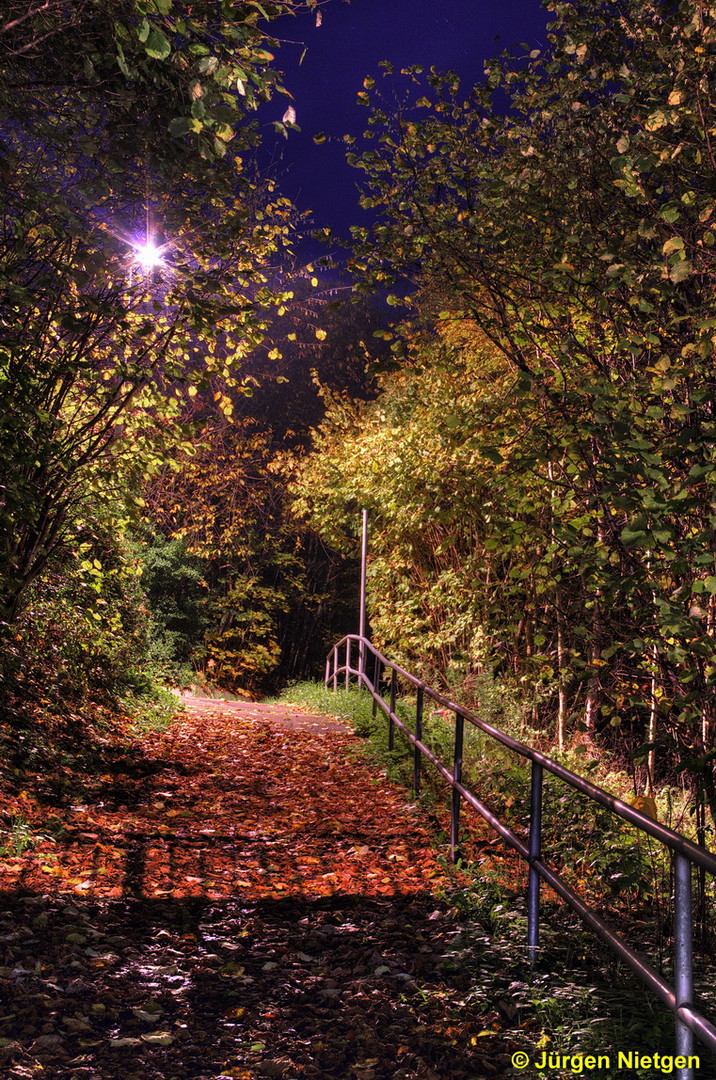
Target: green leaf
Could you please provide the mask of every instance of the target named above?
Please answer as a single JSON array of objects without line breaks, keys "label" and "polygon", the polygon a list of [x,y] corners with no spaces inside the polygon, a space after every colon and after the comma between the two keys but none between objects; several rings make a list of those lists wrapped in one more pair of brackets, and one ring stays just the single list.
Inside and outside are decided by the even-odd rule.
[{"label": "green leaf", "polygon": [[150,57],[158,59],[164,59],[170,55],[171,51],[171,45],[163,32],[156,28],[152,27],[145,41],[145,51]]},{"label": "green leaf", "polygon": [[647,539],[648,535],[646,531],[642,529],[634,529],[626,526],[621,533],[621,539],[623,544],[628,547],[635,545]]},{"label": "green leaf", "polygon": [[669,274],[670,280],[675,284],[682,282],[692,275],[693,271],[693,267],[691,262],[687,260],[681,260],[671,267]]},{"label": "green leaf", "polygon": [[684,249],[684,240],[680,237],[672,237],[664,243],[662,250],[665,255],[669,255],[675,251]]}]

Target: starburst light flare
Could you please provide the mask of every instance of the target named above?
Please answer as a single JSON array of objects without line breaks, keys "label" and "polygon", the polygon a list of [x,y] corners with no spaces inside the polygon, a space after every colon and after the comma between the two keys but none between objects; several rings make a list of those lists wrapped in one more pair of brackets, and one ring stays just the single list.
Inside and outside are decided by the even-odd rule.
[{"label": "starburst light flare", "polygon": [[152,238],[148,237],[146,241],[142,244],[135,246],[135,258],[138,265],[146,272],[164,264],[163,262],[162,248],[156,246]]}]

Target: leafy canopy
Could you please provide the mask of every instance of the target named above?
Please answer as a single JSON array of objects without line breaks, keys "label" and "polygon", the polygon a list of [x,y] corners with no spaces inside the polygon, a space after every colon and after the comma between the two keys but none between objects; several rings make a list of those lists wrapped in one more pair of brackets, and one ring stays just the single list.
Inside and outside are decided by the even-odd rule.
[{"label": "leafy canopy", "polygon": [[[588,723],[624,723],[638,744],[648,726],[679,746],[679,763],[692,770],[716,807],[712,774],[716,541],[712,485],[716,482],[713,269],[716,100],[712,76],[716,39],[715,4],[579,0],[554,4],[547,49],[486,64],[484,82],[465,93],[454,75],[405,69],[403,93],[396,73],[386,64],[383,80],[368,79],[360,98],[371,110],[364,143],[349,158],[365,177],[363,203],[380,214],[373,230],[355,229],[354,267],[368,289],[397,287],[388,301],[397,306],[412,282],[412,322],[396,332],[393,348],[399,362],[427,369],[421,379],[408,375],[417,395],[433,394],[448,412],[442,422],[432,414],[433,439],[451,422],[456,457],[481,443],[490,448],[490,464],[474,461],[473,487],[504,500],[473,548],[458,561],[461,573],[477,549],[482,561],[469,585],[474,612],[487,612],[488,649],[467,656],[522,676],[544,649],[554,671],[562,726],[569,706],[583,710]],[[336,433],[325,468],[312,464],[314,493],[332,466],[336,484],[372,498],[386,539],[408,530],[402,569],[396,550],[391,585],[424,610],[428,585],[416,594],[414,574],[422,556],[417,534],[441,526],[447,500],[455,534],[465,546],[486,521],[465,475],[456,490],[428,482],[437,449],[408,452],[418,434],[406,414],[391,423],[375,406],[359,416],[352,460],[345,458]],[[483,394],[468,409],[450,408],[441,388],[430,339],[452,326],[472,325],[494,349],[485,374],[502,354],[502,411],[494,411]],[[418,493],[412,522],[379,493],[397,484]],[[465,345],[452,358],[456,404],[470,382]],[[431,602],[430,619],[445,627],[461,610],[454,591],[444,591],[452,600],[441,613],[438,595]],[[372,430],[382,447],[366,471],[355,467]],[[401,608],[401,633],[420,629],[417,611]],[[500,612],[516,612],[510,630],[487,602],[499,596]]]},{"label": "leafy canopy", "polygon": [[[0,228],[0,451],[5,466],[0,547],[0,619],[11,619],[29,582],[41,572],[87,499],[112,502],[141,476],[156,471],[165,448],[177,438],[184,396],[210,377],[236,386],[241,360],[261,336],[264,313],[277,299],[268,285],[270,262],[290,240],[292,209],[271,184],[254,175],[243,157],[258,141],[249,117],[259,101],[282,89],[266,30],[272,20],[314,3],[178,3],[167,0],[85,0],[74,5],[10,0],[0,18],[0,153],[5,209]],[[161,263],[153,271],[142,264],[141,244],[154,243]]]}]

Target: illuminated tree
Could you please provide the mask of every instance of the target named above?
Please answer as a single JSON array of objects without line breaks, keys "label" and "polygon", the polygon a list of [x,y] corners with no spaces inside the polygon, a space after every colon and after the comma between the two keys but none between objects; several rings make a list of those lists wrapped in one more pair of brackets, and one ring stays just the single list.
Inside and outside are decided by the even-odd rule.
[{"label": "illuminated tree", "polygon": [[[456,435],[465,442],[489,439],[496,480],[518,515],[532,504],[535,530],[500,598],[508,612],[515,587],[533,583],[534,615],[550,629],[545,638],[559,676],[562,739],[570,701],[594,731],[608,723],[660,741],[662,755],[691,770],[716,809],[713,775],[716,666],[716,534],[712,487],[716,474],[714,451],[714,150],[716,103],[711,75],[716,44],[716,9],[705,4],[578,1],[554,4],[547,49],[516,59],[502,58],[486,66],[484,83],[466,94],[453,76],[407,70],[405,96],[381,99],[378,83],[368,78],[360,99],[373,108],[365,143],[350,158],[366,177],[364,204],[381,213],[374,230],[356,230],[355,268],[369,288],[411,281],[417,286],[413,321],[431,335],[442,325],[472,323],[503,357],[505,414],[518,419],[476,431],[456,420]],[[493,521],[494,559],[510,559],[520,546]],[[497,579],[486,572],[473,578],[475,594],[488,598]],[[520,619],[517,652],[531,649]],[[419,344],[410,354],[420,366],[428,356]],[[386,70],[386,86],[394,88],[398,76]],[[455,363],[457,386],[465,372]]]},{"label": "illuminated tree", "polygon": [[[3,465],[0,511],[0,622],[13,619],[26,587],[41,570],[90,500],[116,501],[131,479],[156,470],[163,449],[176,438],[182,400],[209,375],[236,386],[242,359],[260,337],[262,322],[275,297],[267,286],[269,263],[290,237],[291,207],[243,163],[257,139],[249,118],[257,103],[283,88],[273,68],[268,28],[272,19],[315,4],[198,1],[187,5],[166,0],[97,0],[75,3],[10,0],[0,17],[0,153],[4,210],[0,227],[0,455]],[[219,405],[229,399],[217,389]]]}]

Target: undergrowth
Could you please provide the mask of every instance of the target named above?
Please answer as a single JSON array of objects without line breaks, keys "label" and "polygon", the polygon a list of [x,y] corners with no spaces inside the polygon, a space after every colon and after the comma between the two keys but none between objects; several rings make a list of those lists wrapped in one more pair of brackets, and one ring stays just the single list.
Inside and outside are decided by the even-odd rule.
[{"label": "undergrowth", "polygon": [[128,695],[121,700],[121,710],[130,720],[133,734],[140,737],[148,731],[165,731],[182,707],[177,694],[159,685],[155,684],[145,688],[143,693]]},{"label": "undergrowth", "polygon": [[4,811],[0,816],[0,857],[20,856],[27,850],[33,847],[36,838],[31,825],[22,814],[14,815]]},{"label": "undergrowth", "polygon": [[[576,916],[544,890],[539,958],[532,968],[526,953],[525,867],[496,840],[481,819],[462,808],[461,867],[471,884],[444,898],[463,918],[464,929],[442,961],[471,976],[462,1004],[467,1007],[495,1002],[497,1026],[525,1036],[526,1050],[533,1060],[543,1053],[616,1055],[619,1050],[637,1049],[641,1054],[673,1054],[674,1017],[584,928]],[[601,806],[548,775],[544,791],[544,859],[619,930],[670,981],[674,979],[671,963],[671,878],[668,858],[656,843]],[[353,688],[331,691],[314,682],[289,686],[281,697],[306,708],[348,720],[366,743],[362,750],[391,780],[413,787],[413,747],[396,729],[393,752],[388,749],[388,722],[379,710],[374,718],[370,694]],[[529,764],[469,725],[465,725],[464,782],[524,840],[529,816]],[[559,758],[568,767],[628,802],[631,779],[583,750],[570,749]],[[436,841],[444,845],[448,837],[447,786],[428,762],[424,762],[420,800],[438,830]],[[450,767],[455,732],[450,717],[441,710],[425,708],[422,741]],[[700,1009],[716,1014],[716,973],[706,960],[695,960]],[[396,713],[413,730],[414,698],[398,698]],[[679,793],[663,793],[659,807],[671,808],[672,827],[684,822],[674,819]],[[701,1076],[716,1075],[716,1062],[697,1044],[702,1061]],[[652,1068],[629,1071],[635,1077],[654,1076]],[[622,1072],[601,1069],[599,1077],[623,1076]],[[712,928],[702,925],[702,943],[708,942]]]}]

